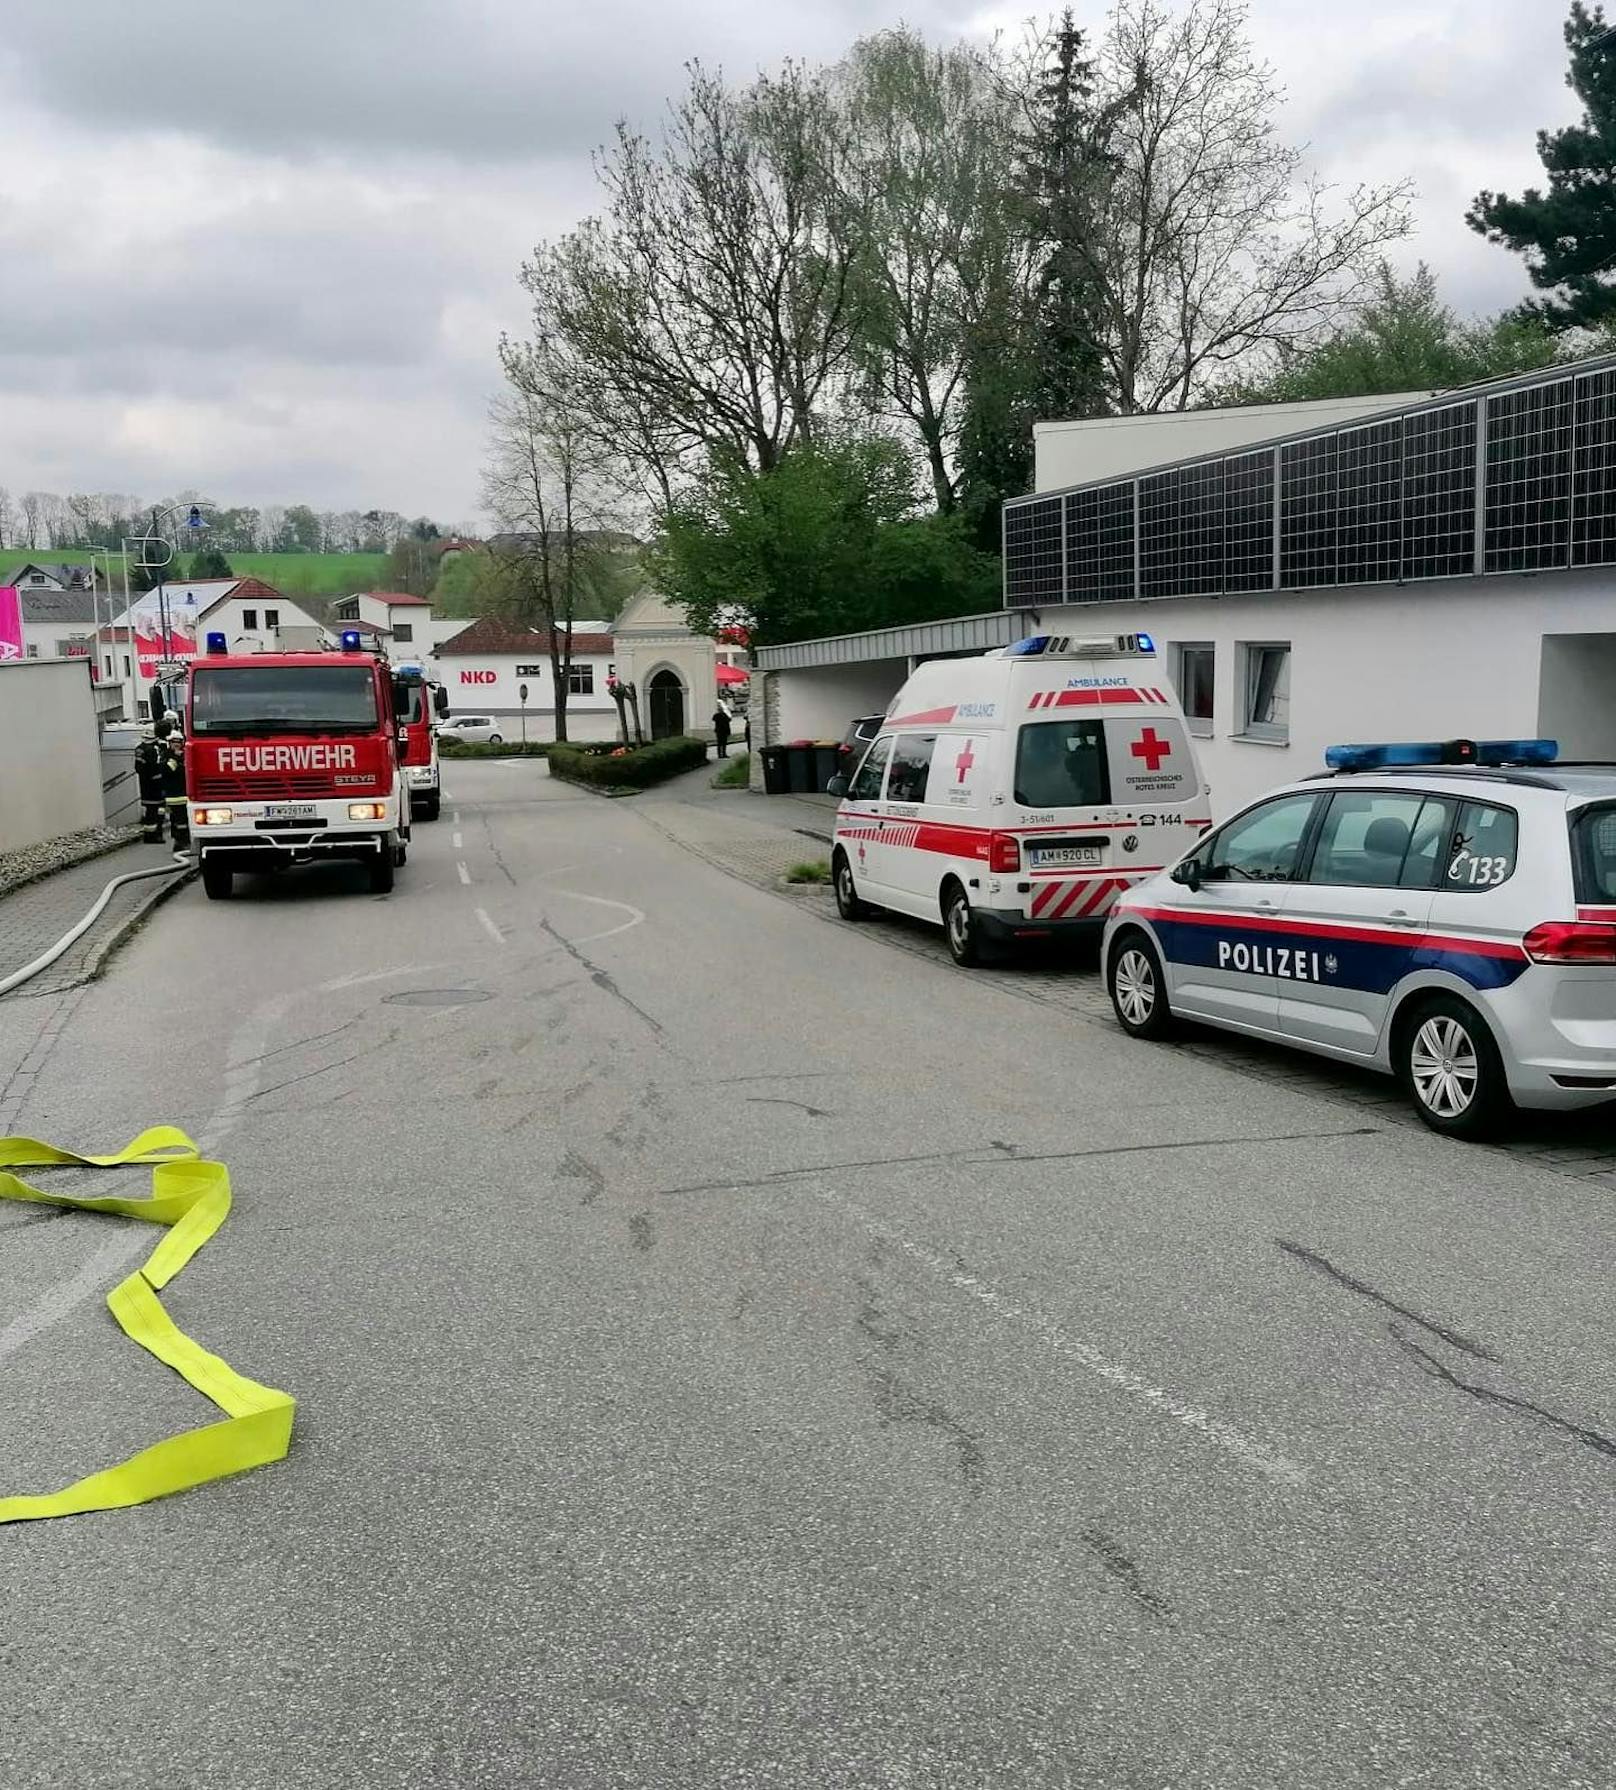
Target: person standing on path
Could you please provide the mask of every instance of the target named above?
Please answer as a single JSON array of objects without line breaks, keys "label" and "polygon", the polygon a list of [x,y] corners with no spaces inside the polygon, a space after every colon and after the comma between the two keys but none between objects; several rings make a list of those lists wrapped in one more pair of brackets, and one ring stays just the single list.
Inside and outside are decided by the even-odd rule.
[{"label": "person standing on path", "polygon": [[718,756],[722,758],[726,757],[732,722],[732,712],[724,699],[719,697],[712,719]]}]

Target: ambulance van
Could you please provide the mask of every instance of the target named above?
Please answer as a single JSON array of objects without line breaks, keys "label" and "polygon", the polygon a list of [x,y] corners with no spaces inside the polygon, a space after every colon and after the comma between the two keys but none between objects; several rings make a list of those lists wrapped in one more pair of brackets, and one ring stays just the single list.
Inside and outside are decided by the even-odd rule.
[{"label": "ambulance van", "polygon": [[927,662],[911,674],[854,774],[833,778],[827,790],[840,797],[831,866],[838,909],[844,919],[859,920],[878,907],[941,925],[954,961],[971,967],[994,945],[1099,933],[1119,893],[1185,854],[1210,824],[1208,794],[1180,708],[1147,634],[1095,638],[1036,636],[983,656]]}]

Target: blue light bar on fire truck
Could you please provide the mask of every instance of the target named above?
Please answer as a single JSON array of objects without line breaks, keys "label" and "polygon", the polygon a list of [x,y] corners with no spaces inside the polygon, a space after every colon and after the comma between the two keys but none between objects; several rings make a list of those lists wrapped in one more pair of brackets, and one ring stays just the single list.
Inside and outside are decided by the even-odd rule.
[{"label": "blue light bar on fire truck", "polygon": [[343,630],[340,635],[340,641],[341,649],[345,652],[356,652],[360,650],[361,644],[361,636],[359,630]]},{"label": "blue light bar on fire truck", "polygon": [[227,635],[221,631],[209,631],[206,636],[206,650],[209,655],[225,655],[228,650]]},{"label": "blue light bar on fire truck", "polygon": [[1154,640],[1147,632],[1114,636],[1087,637],[1033,636],[1013,643],[1002,649],[1002,657],[1034,656],[1089,658],[1125,656],[1152,656],[1155,652]]},{"label": "blue light bar on fire truck", "polygon": [[1329,768],[1339,771],[1353,771],[1459,765],[1502,766],[1543,766],[1556,762],[1559,743],[1551,739],[1474,741],[1459,739],[1444,742],[1357,744],[1334,745],[1326,748],[1325,761]]}]

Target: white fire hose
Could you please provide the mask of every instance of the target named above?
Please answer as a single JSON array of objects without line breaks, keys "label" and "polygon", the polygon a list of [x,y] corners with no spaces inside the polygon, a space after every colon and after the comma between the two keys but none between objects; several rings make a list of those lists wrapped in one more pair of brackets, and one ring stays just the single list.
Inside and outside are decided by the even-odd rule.
[{"label": "white fire hose", "polygon": [[161,875],[170,875],[180,868],[193,868],[190,857],[174,852],[172,864],[155,866],[118,876],[107,883],[90,911],[44,953],[18,970],[0,979],[0,996],[4,996],[53,964],[77,942],[101,916],[117,889],[135,881]]}]

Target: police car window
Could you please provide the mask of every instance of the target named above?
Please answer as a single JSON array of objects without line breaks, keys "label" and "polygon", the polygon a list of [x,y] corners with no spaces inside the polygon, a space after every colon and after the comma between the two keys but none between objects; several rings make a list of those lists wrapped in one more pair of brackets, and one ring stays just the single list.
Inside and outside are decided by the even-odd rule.
[{"label": "police car window", "polygon": [[1437,884],[1442,863],[1442,854],[1451,836],[1453,824],[1453,803],[1443,799],[1427,797],[1423,803],[1414,829],[1400,882],[1401,887],[1429,889]]},{"label": "police car window", "polygon": [[866,755],[850,786],[848,800],[873,800],[880,797],[882,778],[891,749],[892,739],[888,736],[877,740]]},{"label": "police car window", "polygon": [[897,739],[892,751],[886,794],[887,800],[908,803],[921,803],[925,801],[932,756],[936,743],[935,736],[900,735]]},{"label": "police car window", "polygon": [[1494,887],[1506,880],[1515,869],[1518,829],[1514,810],[1480,803],[1468,802],[1461,804],[1442,886],[1450,891],[1460,892]]},{"label": "police car window", "polygon": [[1110,800],[1108,771],[1103,724],[1096,719],[1027,724],[1018,734],[1014,795],[1020,805],[1040,810],[1105,804]]},{"label": "police car window", "polygon": [[1313,884],[1373,887],[1400,887],[1425,802],[1421,795],[1355,790],[1333,792],[1322,821],[1307,878]]},{"label": "police car window", "polygon": [[1616,905],[1616,806],[1587,807],[1578,813],[1573,822],[1576,871],[1576,895],[1579,902],[1597,905]]},{"label": "police car window", "polygon": [[1204,880],[1255,881],[1291,881],[1317,797],[1308,794],[1282,797],[1258,807],[1232,821],[1208,844],[1203,874]]}]

